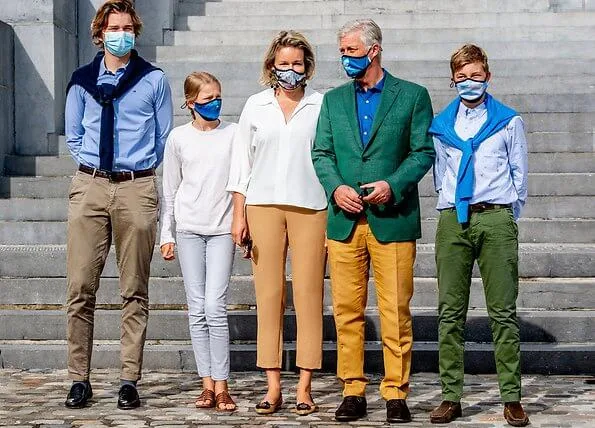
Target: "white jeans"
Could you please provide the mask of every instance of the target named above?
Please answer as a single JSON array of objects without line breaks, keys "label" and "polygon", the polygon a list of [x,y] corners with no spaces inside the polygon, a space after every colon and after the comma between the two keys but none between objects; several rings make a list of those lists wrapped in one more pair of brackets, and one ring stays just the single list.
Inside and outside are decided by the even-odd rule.
[{"label": "white jeans", "polygon": [[229,331],[226,308],[227,300],[227,293],[232,266],[235,247],[230,234],[218,235],[200,235],[182,231],[178,231],[177,237],[178,254],[187,297],[190,333],[199,376],[208,377],[218,381],[227,380],[229,375]]}]

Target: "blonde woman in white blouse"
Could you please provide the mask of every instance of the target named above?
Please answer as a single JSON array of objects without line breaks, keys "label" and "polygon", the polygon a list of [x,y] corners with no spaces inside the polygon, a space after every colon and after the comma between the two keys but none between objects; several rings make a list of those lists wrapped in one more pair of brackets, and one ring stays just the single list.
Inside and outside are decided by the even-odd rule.
[{"label": "blonde woman in white blouse", "polygon": [[285,306],[285,265],[287,253],[290,248],[293,295],[297,324],[297,350],[296,363],[300,370],[300,378],[297,386],[296,411],[302,415],[314,412],[316,408],[311,395],[312,371],[321,367],[322,353],[322,310],[325,261],[325,239],[327,199],[315,173],[310,154],[316,131],[316,127],[323,96],[319,93],[306,88],[306,83],[314,74],[314,57],[312,48],[301,33],[282,31],[274,38],[266,54],[262,72],[261,83],[272,87],[248,98],[241,116],[233,145],[232,166],[228,190],[233,192],[234,208],[232,236],[236,244],[241,245],[252,239],[252,261],[256,295],[258,324],[257,345],[257,366],[265,370],[267,377],[268,391],[255,410],[261,414],[273,413],[281,407],[282,399],[280,380],[283,340],[283,321]]}]

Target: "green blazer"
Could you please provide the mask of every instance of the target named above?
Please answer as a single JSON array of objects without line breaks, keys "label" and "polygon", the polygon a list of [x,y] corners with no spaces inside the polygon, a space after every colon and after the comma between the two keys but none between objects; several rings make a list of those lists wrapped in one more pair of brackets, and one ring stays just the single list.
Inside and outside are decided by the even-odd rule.
[{"label": "green blazer", "polygon": [[366,207],[366,214],[369,225],[376,239],[382,242],[412,241],[421,237],[421,227],[419,201],[417,185],[432,165],[435,155],[433,140],[427,132],[433,118],[433,114],[430,97],[426,89],[413,83],[396,78],[387,72],[380,103],[372,128],[370,140],[366,148],[362,147],[356,108],[355,84],[350,82],[327,92],[324,97],[317,128],[317,132],[312,152],[313,164],[318,177],[329,199],[327,235],[329,239],[342,241],[350,236],[358,217],[345,212],[336,205],[332,196],[336,188],[344,183],[359,192],[358,184],[384,180],[389,183],[393,196],[386,205],[370,205]]}]

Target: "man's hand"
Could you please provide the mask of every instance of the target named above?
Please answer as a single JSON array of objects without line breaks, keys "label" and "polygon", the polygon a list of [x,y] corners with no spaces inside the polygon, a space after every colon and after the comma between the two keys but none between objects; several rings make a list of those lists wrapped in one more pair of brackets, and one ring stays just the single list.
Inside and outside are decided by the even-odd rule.
[{"label": "man's hand", "polygon": [[389,185],[386,181],[381,180],[375,182],[364,184],[359,187],[364,188],[373,188],[373,191],[367,196],[363,197],[363,201],[372,204],[380,205],[385,204],[391,199],[392,195],[392,191]]},{"label": "man's hand", "polygon": [[358,193],[354,189],[349,186],[345,185],[341,185],[336,188],[333,194],[334,199],[338,206],[343,210],[349,213],[356,214],[360,213],[363,209],[363,204],[359,197]]},{"label": "man's hand", "polygon": [[231,232],[233,242],[237,245],[242,246],[249,236],[247,224],[245,217],[241,216],[234,216],[233,218]]},{"label": "man's hand", "polygon": [[170,261],[175,259],[174,251],[175,245],[174,243],[168,243],[161,245],[160,249],[163,259],[167,261]]}]

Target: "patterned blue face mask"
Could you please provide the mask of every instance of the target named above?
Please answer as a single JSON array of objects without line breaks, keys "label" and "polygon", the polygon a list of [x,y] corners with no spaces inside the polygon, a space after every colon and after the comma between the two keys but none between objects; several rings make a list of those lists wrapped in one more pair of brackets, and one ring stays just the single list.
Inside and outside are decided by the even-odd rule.
[{"label": "patterned blue face mask", "polygon": [[454,83],[460,97],[465,100],[471,102],[477,101],[483,96],[487,89],[488,85],[488,81],[480,81],[469,79],[460,82]]},{"label": "patterned blue face mask", "polygon": [[368,56],[371,49],[371,47],[365,55],[358,57],[343,55],[341,59],[342,64],[349,78],[358,78],[364,75],[371,62]]},{"label": "patterned blue face mask", "polygon": [[293,90],[302,85],[305,78],[305,73],[299,73],[290,68],[286,70],[280,70],[275,67],[274,72],[277,79],[278,85],[287,90]]},{"label": "patterned blue face mask", "polygon": [[122,57],[126,55],[134,48],[135,44],[135,35],[131,33],[123,31],[118,31],[114,32],[104,32],[104,46],[106,50],[112,54],[117,57]]},{"label": "patterned blue face mask", "polygon": [[222,105],[222,99],[218,98],[203,104],[194,103],[194,111],[201,116],[204,120],[209,121],[213,121],[218,119],[219,117]]}]

